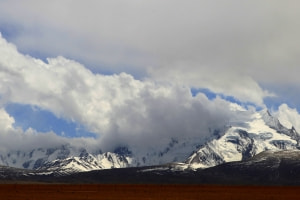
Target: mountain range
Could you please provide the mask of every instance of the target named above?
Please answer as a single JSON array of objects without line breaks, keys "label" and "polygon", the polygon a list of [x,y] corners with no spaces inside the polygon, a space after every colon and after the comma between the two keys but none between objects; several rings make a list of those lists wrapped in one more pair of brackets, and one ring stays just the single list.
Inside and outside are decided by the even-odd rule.
[{"label": "mountain range", "polygon": [[111,152],[104,152],[100,149],[91,151],[86,148],[79,148],[66,144],[58,147],[33,149],[26,151],[14,150],[0,154],[0,180],[25,180],[71,182],[117,182],[182,183],[256,183],[275,184],[279,182],[289,184],[299,184],[297,174],[300,170],[300,159],[299,143],[300,137],[294,127],[288,128],[282,125],[278,119],[271,115],[268,110],[257,111],[240,120],[230,122],[222,129],[213,130],[213,136],[204,143],[195,138],[171,138],[167,146],[159,150],[154,149],[145,153],[136,151],[133,147],[121,146],[116,148]]}]

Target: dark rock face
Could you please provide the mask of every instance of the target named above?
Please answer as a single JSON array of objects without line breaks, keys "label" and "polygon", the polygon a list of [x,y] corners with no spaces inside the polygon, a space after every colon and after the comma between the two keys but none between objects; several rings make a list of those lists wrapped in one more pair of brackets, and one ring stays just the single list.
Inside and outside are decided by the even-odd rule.
[{"label": "dark rock face", "polygon": [[113,152],[120,155],[127,156],[131,156],[132,154],[132,153],[129,149],[128,147],[122,147],[124,146],[120,147],[117,147]]},{"label": "dark rock face", "polygon": [[204,170],[207,174],[204,176],[212,176],[217,182],[224,183],[251,184],[259,184],[266,185],[270,184],[283,185],[300,185],[300,151],[291,151],[269,152],[268,151],[257,155],[245,161],[239,162],[226,163],[215,167]]},{"label": "dark rock face", "polygon": [[18,169],[7,167],[0,167],[0,181],[8,180],[21,181],[63,182],[66,183],[144,183],[167,184],[213,184],[264,185],[300,185],[300,151],[286,151],[274,152],[270,151],[264,152],[244,161],[225,163],[211,168],[194,170],[186,169],[178,170],[178,164],[169,164],[157,166],[132,168],[110,169],[85,172],[74,172],[70,174],[61,174],[58,172],[50,174],[48,171],[38,170],[30,170]]},{"label": "dark rock face", "polygon": [[24,162],[22,166],[26,169],[28,169],[28,167],[29,167],[31,162],[33,161],[31,160]]},{"label": "dark rock face", "polygon": [[[252,157],[256,152],[256,147],[254,143],[254,140],[249,133],[243,130],[237,130],[237,135],[235,136],[230,136],[226,137],[226,142],[229,143],[234,144],[237,151],[238,152],[242,154],[242,160],[244,160]],[[209,144],[204,145],[199,151],[195,153],[195,155],[189,158],[186,162],[186,163],[191,164],[198,163],[202,163],[207,166],[212,165],[218,165],[226,162],[222,156],[216,150],[215,146],[211,145],[213,144],[207,143]]]}]

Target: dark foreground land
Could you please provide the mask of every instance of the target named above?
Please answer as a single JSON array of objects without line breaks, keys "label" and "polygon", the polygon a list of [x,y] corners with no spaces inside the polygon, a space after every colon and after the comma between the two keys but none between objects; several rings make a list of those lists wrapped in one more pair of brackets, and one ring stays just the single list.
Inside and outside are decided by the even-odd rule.
[{"label": "dark foreground land", "polygon": [[159,199],[168,200],[181,199],[188,200],[192,199],[207,200],[235,200],[246,199],[257,200],[268,200],[287,199],[291,200],[295,199],[299,199],[299,195],[300,187],[282,186],[231,186],[209,185],[157,185],[153,184],[148,185],[136,184],[94,184],[90,185],[86,184],[78,184],[74,185],[66,184],[0,184],[0,199],[11,200],[24,200],[28,199],[33,200],[80,200],[86,199],[95,200],[103,199],[108,200],[130,199],[134,200],[147,199]]}]

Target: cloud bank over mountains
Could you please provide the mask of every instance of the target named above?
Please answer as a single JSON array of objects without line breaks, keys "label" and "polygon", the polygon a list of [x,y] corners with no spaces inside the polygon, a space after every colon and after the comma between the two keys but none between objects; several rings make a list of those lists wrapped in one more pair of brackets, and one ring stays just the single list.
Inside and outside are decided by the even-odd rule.
[{"label": "cloud bank over mountains", "polygon": [[[252,111],[251,106],[247,108],[218,97],[210,99],[203,93],[192,94],[191,89],[185,85],[180,85],[169,82],[161,82],[148,79],[138,80],[129,74],[123,73],[111,75],[95,74],[78,62],[61,57],[47,59],[47,63],[39,59],[20,53],[15,46],[0,37],[0,83],[1,105],[0,116],[1,120],[0,127],[1,132],[0,137],[2,150],[14,148],[26,149],[36,147],[55,146],[67,143],[80,147],[99,148],[106,150],[112,150],[119,145],[126,145],[138,148],[148,148],[154,144],[163,146],[169,143],[171,138],[196,137],[204,142],[213,135],[213,130],[222,129],[233,121],[246,119]],[[59,118],[84,126],[87,130],[94,133],[97,137],[66,138],[53,132],[41,133],[31,128],[25,130],[15,125],[15,119],[6,112],[5,107],[12,103],[28,105],[52,112]],[[300,116],[297,111],[290,108],[284,103],[277,112],[277,115],[287,122],[293,122],[300,130],[300,124],[296,123]],[[247,111],[241,114],[239,110]]]},{"label": "cloud bank over mountains", "polygon": [[95,74],[77,62],[61,57],[48,59],[48,64],[38,59],[19,53],[14,45],[1,38],[0,43],[0,83],[2,127],[3,131],[2,136],[13,139],[8,144],[21,143],[26,143],[26,138],[32,136],[39,138],[34,140],[40,145],[39,139],[50,137],[59,141],[59,137],[49,133],[45,135],[39,134],[32,129],[22,130],[18,127],[13,126],[14,120],[4,109],[7,104],[12,103],[30,105],[53,112],[59,118],[63,118],[82,125],[97,135],[95,142],[105,148],[111,148],[122,143],[126,145],[131,144],[150,145],[154,142],[162,141],[168,143],[170,138],[191,137],[199,136],[199,138],[210,137],[209,128],[220,129],[236,116],[233,108],[239,106],[218,97],[210,101],[202,92],[193,97],[190,88],[170,83],[161,83],[150,80],[136,80],[131,75],[124,73],[109,75]]},{"label": "cloud bank over mountains", "polygon": [[[220,128],[229,121],[239,118],[232,108],[237,106],[233,102],[220,97],[212,99],[200,92],[195,96],[191,93],[190,88],[204,89],[230,97],[245,104],[271,109],[285,123],[291,123],[300,131],[299,117],[300,101],[298,93],[300,89],[299,68],[299,12],[299,1],[256,0],[247,2],[234,0],[222,1],[190,0],[186,1],[172,0],[143,2],[135,0],[130,1],[116,0],[60,1],[56,0],[45,2],[30,0],[23,2],[12,0],[2,0],[0,4],[0,31],[3,35],[0,39],[0,114],[4,120],[0,124],[3,130],[3,137],[19,133],[20,141],[27,141],[22,137],[51,137],[58,141],[67,140],[53,133],[41,134],[34,130],[23,130],[17,127],[12,116],[5,109],[8,104],[15,103],[34,106],[52,113],[57,117],[83,126],[89,131],[95,133],[96,138],[84,138],[91,143],[109,147],[122,142],[136,144],[142,141],[148,145],[153,141],[164,141],[163,138],[200,135],[204,138],[209,136],[211,127]],[[80,140],[74,138],[67,141]]]}]

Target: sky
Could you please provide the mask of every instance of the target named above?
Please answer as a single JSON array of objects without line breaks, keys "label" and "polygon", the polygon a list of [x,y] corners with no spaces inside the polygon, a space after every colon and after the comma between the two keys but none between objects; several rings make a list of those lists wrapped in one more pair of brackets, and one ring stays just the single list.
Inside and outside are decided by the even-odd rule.
[{"label": "sky", "polygon": [[[194,0],[150,0],[89,0],[83,1],[75,0],[53,1],[29,0],[25,1],[11,0],[0,0],[0,115],[1,121],[0,126],[3,148],[12,144],[25,146],[50,145],[70,141],[74,143],[81,141],[108,149],[121,144],[136,145],[140,143],[151,144],[159,139],[162,143],[173,137],[192,137],[196,135],[203,140],[209,136],[211,127],[220,128],[239,117],[234,111],[233,107],[240,107],[247,110],[257,110],[267,108],[287,126],[294,126],[300,132],[300,97],[298,93],[300,89],[299,69],[300,57],[300,22],[300,1],[258,0],[248,1],[230,0],[226,1]],[[14,142],[12,136],[21,138]]]}]

